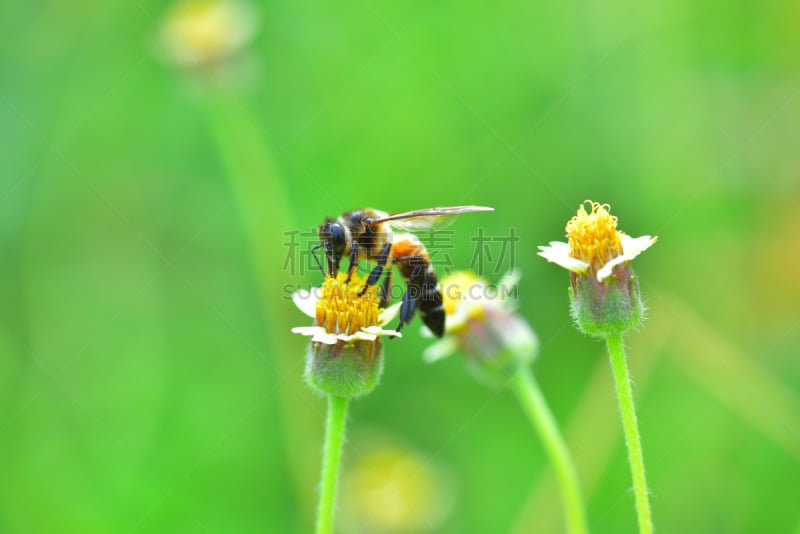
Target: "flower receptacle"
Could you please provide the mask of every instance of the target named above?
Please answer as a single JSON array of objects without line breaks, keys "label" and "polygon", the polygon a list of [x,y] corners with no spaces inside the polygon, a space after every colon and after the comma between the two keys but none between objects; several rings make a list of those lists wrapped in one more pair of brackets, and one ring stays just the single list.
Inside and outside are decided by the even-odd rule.
[{"label": "flower receptacle", "polygon": [[571,273],[571,286],[569,290],[571,315],[580,330],[589,336],[602,337],[611,334],[622,334],[638,327],[644,318],[645,309],[639,292],[638,280],[629,264],[621,264],[614,267],[613,274],[601,282],[594,276]]},{"label": "flower receptacle", "polygon": [[464,335],[460,337],[459,348],[466,357],[471,372],[480,380],[491,385],[500,386],[506,384],[514,372],[521,367],[526,367],[532,364],[538,352],[538,341],[536,335],[524,319],[507,310],[489,308],[484,311],[484,317],[480,319],[471,319]]},{"label": "flower receptacle", "polygon": [[306,363],[305,378],[310,387],[320,393],[342,397],[355,397],[368,394],[377,386],[383,371],[383,342],[379,339],[374,341],[357,340],[352,342],[339,341],[335,344],[312,342],[309,346]]}]

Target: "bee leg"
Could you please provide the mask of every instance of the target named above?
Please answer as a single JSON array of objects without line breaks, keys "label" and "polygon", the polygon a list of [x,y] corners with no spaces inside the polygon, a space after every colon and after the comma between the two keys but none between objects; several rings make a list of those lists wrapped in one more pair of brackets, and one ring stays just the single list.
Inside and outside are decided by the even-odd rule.
[{"label": "bee leg", "polygon": [[415,291],[411,288],[407,288],[405,293],[404,293],[400,310],[400,320],[396,329],[399,332],[405,325],[411,321],[416,310],[418,299]]},{"label": "bee leg", "polygon": [[[434,272],[426,257],[418,254],[395,259],[395,263],[401,263],[400,269],[407,281],[407,291],[413,293],[416,301],[414,305],[415,310],[418,306],[422,321],[436,337],[443,337],[445,330],[445,315],[442,303],[442,298]],[[403,310],[401,306],[401,324],[410,321],[413,316],[414,310],[409,313],[407,320],[403,318]]]},{"label": "bee leg", "polygon": [[366,292],[368,288],[376,284],[382,274],[388,260],[392,244],[387,242],[377,259],[377,264],[373,269],[368,278],[360,294],[361,296]]},{"label": "bee leg", "polygon": [[391,289],[393,277],[393,270],[388,270],[384,278],[380,293],[380,299],[379,308],[386,308],[391,300]]},{"label": "bee leg", "polygon": [[345,283],[349,283],[351,279],[352,275],[356,268],[358,263],[358,246],[356,241],[352,241],[351,248],[349,258],[349,263],[347,273],[347,278]]},{"label": "bee leg", "polygon": [[315,251],[323,247],[319,244],[311,248],[311,253],[319,268],[322,273],[325,274],[325,271]]}]

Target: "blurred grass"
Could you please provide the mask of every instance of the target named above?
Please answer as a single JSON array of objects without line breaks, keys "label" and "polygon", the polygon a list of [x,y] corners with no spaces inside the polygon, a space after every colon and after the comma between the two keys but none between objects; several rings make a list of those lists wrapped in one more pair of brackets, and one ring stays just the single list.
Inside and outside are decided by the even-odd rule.
[{"label": "blurred grass", "polygon": [[[490,236],[517,230],[521,309],[544,341],[536,373],[559,420],[568,427],[606,357],[568,324],[564,273],[534,256],[535,246],[561,237],[567,219],[585,197],[611,203],[625,232],[659,234],[660,243],[636,262],[654,322],[636,337],[647,337],[661,315],[674,314],[665,353],[637,392],[656,523],[663,532],[783,532],[795,529],[800,429],[794,416],[800,379],[797,266],[800,193],[794,137],[800,109],[798,7],[789,1],[570,4],[509,2],[493,6],[458,1],[339,5],[279,2],[260,7],[263,31],[254,45],[252,85],[239,98],[258,128],[224,133],[224,140],[258,161],[265,142],[286,190],[284,230],[313,227],[326,216],[364,205],[395,211],[438,205],[487,204],[497,212],[459,219],[450,253],[457,267],[468,266],[478,225]],[[208,96],[196,83],[156,61],[151,45],[164,5],[149,1],[115,4],[6,2],[0,10],[0,316],[0,532],[221,531],[305,531],[312,522],[304,498],[314,500],[323,404],[302,383],[303,343],[276,326],[306,322],[257,266],[285,260],[272,237],[253,234],[229,181],[229,168],[207,116]],[[381,388],[353,405],[352,426],[400,437],[451,477],[455,502],[441,532],[491,532],[511,530],[547,465],[513,398],[476,384],[458,358],[425,367],[418,356],[425,343],[414,330],[387,348],[387,369]],[[588,508],[594,532],[628,532],[635,524],[624,453],[618,442],[600,473]],[[715,361],[691,356],[702,344],[729,347]],[[609,412],[591,421],[600,436],[617,415]],[[686,305],[685,314],[660,296],[665,291]],[[351,441],[344,465],[357,459],[359,444]],[[770,380],[750,380],[753,365]],[[762,417],[742,409],[755,406],[770,411]],[[288,442],[283,425],[301,429]],[[657,357],[632,350],[631,359]],[[314,272],[297,282],[317,283]]]}]

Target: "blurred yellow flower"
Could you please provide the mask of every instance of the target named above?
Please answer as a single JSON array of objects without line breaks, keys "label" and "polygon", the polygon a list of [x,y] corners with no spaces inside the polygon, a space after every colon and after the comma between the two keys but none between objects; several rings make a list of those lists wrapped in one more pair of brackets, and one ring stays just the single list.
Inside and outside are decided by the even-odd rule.
[{"label": "blurred yellow flower", "polygon": [[182,66],[199,66],[211,64],[230,57],[241,51],[253,38],[258,27],[256,14],[250,5],[237,0],[181,0],[173,5],[166,14],[163,21],[160,36],[160,42],[163,53],[169,61]]},{"label": "blurred yellow flower", "polygon": [[361,451],[354,463],[344,471],[342,483],[342,515],[343,531],[356,532],[386,533],[429,532],[436,529],[449,512],[453,499],[435,466],[408,448],[392,443],[369,445]]},{"label": "blurred yellow flower", "polygon": [[504,381],[509,373],[518,366],[530,363],[536,355],[538,344],[536,336],[526,321],[515,313],[515,299],[510,298],[520,277],[517,272],[508,273],[496,286],[491,286],[487,281],[470,271],[460,271],[442,278],[441,286],[446,317],[444,337],[430,345],[423,353],[425,360],[431,362],[443,358],[456,351],[462,352],[481,377],[493,381]]}]

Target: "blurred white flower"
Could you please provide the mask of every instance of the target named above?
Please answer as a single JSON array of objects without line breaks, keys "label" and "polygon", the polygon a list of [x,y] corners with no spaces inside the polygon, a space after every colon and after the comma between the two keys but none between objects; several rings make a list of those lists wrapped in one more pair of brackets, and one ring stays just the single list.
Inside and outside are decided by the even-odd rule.
[{"label": "blurred white flower", "polygon": [[512,297],[520,276],[515,270],[507,274],[496,286],[492,286],[482,278],[469,271],[454,273],[443,278],[441,285],[446,318],[444,337],[430,345],[423,353],[424,359],[430,363],[458,351],[464,354],[473,369],[482,378],[488,381],[502,383],[510,372],[519,366],[529,364],[537,354],[538,342],[535,334],[527,322],[515,313],[516,301]]}]

